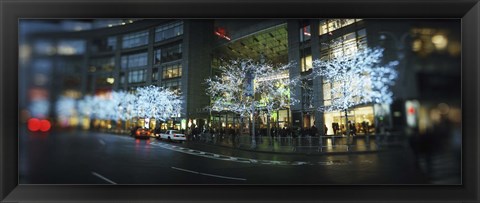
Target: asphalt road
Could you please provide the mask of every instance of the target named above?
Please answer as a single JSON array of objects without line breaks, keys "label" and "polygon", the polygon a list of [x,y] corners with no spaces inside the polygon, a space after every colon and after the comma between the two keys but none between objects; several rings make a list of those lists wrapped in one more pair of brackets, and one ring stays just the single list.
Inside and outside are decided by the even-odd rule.
[{"label": "asphalt road", "polygon": [[227,148],[189,144],[171,143],[154,139],[140,140],[127,136],[104,133],[79,131],[40,133],[31,133],[22,128],[19,138],[19,184],[429,184],[426,174],[415,165],[411,154],[404,151],[399,151],[363,154],[339,155],[318,155],[314,156],[296,155],[267,154],[251,152],[234,151]]}]

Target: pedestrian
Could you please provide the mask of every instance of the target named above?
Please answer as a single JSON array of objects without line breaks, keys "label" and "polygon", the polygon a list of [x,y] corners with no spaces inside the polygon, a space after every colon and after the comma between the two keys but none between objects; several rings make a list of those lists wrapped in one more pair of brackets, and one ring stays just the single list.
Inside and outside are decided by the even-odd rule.
[{"label": "pedestrian", "polygon": [[337,135],[338,127],[338,123],[334,123],[336,122],[332,123],[332,128],[334,132],[334,135]]},{"label": "pedestrian", "polygon": [[368,125],[366,121],[363,121],[362,123],[362,127],[365,135],[366,134],[368,133]]},{"label": "pedestrian", "polygon": [[355,124],[354,122],[350,122],[349,120],[349,124],[350,132],[349,134],[355,136],[356,135],[356,131]]},{"label": "pedestrian", "polygon": [[328,130],[328,129],[326,125],[324,123],[324,134],[326,137]]},{"label": "pedestrian", "polygon": [[315,136],[316,136],[318,130],[315,125],[313,125],[310,130],[310,136],[314,137]]}]

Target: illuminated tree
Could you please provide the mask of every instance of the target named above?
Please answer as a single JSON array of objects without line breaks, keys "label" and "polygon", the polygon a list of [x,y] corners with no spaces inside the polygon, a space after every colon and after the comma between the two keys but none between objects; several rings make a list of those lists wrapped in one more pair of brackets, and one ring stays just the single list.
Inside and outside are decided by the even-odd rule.
[{"label": "illuminated tree", "polygon": [[76,101],[74,98],[61,96],[57,101],[55,105],[56,112],[57,116],[60,120],[64,120],[70,117],[75,115],[76,111]]},{"label": "illuminated tree", "polygon": [[314,60],[313,65],[312,77],[322,77],[325,82],[330,85],[328,94],[332,97],[329,105],[321,106],[317,110],[327,112],[336,111],[341,111],[345,112],[345,119],[347,134],[349,133],[348,119],[348,110],[352,107],[362,104],[371,103],[378,103],[391,104],[393,100],[393,94],[390,88],[393,84],[397,76],[397,72],[395,68],[398,64],[397,60],[385,63],[382,62],[383,53],[383,49],[379,48],[364,48],[350,55],[345,55],[332,58],[328,60]]},{"label": "illuminated tree", "polygon": [[94,97],[87,95],[85,97],[77,102],[77,108],[80,116],[84,117],[93,118],[94,105],[93,104]]},{"label": "illuminated tree", "polygon": [[207,93],[211,98],[211,109],[215,111],[228,111],[233,112],[243,117],[251,117],[252,137],[252,143],[255,144],[255,112],[265,111],[269,115],[273,112],[287,107],[296,100],[290,99],[290,86],[294,85],[294,81],[289,80],[288,75],[288,69],[290,64],[276,67],[267,63],[262,63],[251,60],[232,60],[227,64],[219,67],[220,75],[206,80],[208,86]]},{"label": "illuminated tree", "polygon": [[135,111],[139,117],[148,118],[154,118],[163,121],[165,121],[172,117],[174,117],[181,113],[182,106],[182,100],[171,90],[155,86],[148,86],[144,87],[140,87],[136,89]]},{"label": "illuminated tree", "polygon": [[121,120],[125,121],[136,117],[149,118],[153,118],[164,121],[171,117],[176,116],[180,114],[182,101],[173,91],[155,86],[138,87],[135,94],[122,91],[113,91],[108,94],[100,96],[99,95],[91,96],[87,95],[82,99],[77,102],[78,111],[81,116],[93,119],[112,120],[116,121]]},{"label": "illuminated tree", "polygon": [[112,93],[112,98],[118,98],[119,100],[118,109],[119,115],[119,119],[122,120],[129,120],[136,116],[135,107],[134,109],[136,97],[134,94],[126,92],[121,91],[116,93]]},{"label": "illuminated tree", "polygon": [[109,116],[113,108],[112,105],[112,103],[109,97],[105,95],[99,96],[100,95],[95,95],[97,96],[94,96],[92,101],[93,113],[94,117],[101,120],[107,120],[111,119]]}]

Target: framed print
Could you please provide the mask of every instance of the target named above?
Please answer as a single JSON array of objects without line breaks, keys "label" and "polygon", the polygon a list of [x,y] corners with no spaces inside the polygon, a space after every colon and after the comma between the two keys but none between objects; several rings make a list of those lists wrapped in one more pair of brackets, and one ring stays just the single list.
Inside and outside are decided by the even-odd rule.
[{"label": "framed print", "polygon": [[1,2],[1,128],[1,199],[6,202],[46,201],[200,201],[241,202],[261,201],[362,202],[478,202],[478,95],[479,1],[322,1],[302,2],[260,1],[256,2],[212,1],[141,1],[6,1]]}]

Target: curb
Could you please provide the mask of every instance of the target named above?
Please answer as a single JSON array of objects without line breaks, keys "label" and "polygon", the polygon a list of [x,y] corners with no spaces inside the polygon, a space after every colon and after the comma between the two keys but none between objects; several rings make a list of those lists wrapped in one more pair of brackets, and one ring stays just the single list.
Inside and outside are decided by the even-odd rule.
[{"label": "curb", "polygon": [[252,152],[257,152],[273,154],[294,155],[318,156],[329,155],[347,155],[364,154],[368,154],[382,152],[389,151],[393,149],[391,148],[405,149],[402,146],[388,147],[388,149],[381,149],[365,151],[355,151],[335,152],[318,152],[314,153],[294,152],[280,152],[272,151],[258,150],[243,148],[238,148],[221,145],[211,144],[207,143],[191,142],[190,143],[207,146],[213,146],[232,149],[245,151]]}]

